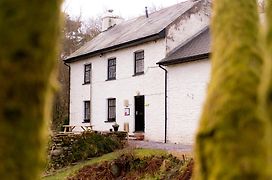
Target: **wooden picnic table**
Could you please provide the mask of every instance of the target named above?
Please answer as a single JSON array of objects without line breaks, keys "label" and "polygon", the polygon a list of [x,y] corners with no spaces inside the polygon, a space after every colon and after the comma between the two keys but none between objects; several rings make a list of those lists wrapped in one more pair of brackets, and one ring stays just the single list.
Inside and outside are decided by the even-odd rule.
[{"label": "wooden picnic table", "polygon": [[93,126],[91,125],[78,125],[80,126],[72,125],[63,125],[64,129],[63,133],[64,131],[64,133],[71,132],[77,127],[81,127],[81,128],[83,131],[92,130]]},{"label": "wooden picnic table", "polygon": [[73,130],[76,126],[72,125],[63,125],[64,129],[63,133],[64,131],[64,133],[68,132],[72,132]]},{"label": "wooden picnic table", "polygon": [[93,126],[91,125],[83,125],[85,126],[80,126],[84,131],[91,130],[92,130]]}]

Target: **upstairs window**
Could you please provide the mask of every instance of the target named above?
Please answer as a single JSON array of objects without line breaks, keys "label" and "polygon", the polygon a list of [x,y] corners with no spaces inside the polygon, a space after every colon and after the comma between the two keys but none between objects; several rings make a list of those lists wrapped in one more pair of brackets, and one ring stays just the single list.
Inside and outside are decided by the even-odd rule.
[{"label": "upstairs window", "polygon": [[116,79],[116,58],[110,58],[112,59],[108,59],[108,80],[112,80]]},{"label": "upstairs window", "polygon": [[88,64],[84,66],[84,84],[89,84],[91,79],[91,64]]},{"label": "upstairs window", "polygon": [[86,123],[90,122],[90,101],[84,101],[84,123]]},{"label": "upstairs window", "polygon": [[114,98],[110,98],[112,99],[108,99],[108,122],[115,122],[116,120],[116,99]]},{"label": "upstairs window", "polygon": [[135,52],[134,55],[135,61],[134,65],[135,63],[134,74],[136,75],[143,74],[144,72],[144,51],[138,51],[140,52]]}]

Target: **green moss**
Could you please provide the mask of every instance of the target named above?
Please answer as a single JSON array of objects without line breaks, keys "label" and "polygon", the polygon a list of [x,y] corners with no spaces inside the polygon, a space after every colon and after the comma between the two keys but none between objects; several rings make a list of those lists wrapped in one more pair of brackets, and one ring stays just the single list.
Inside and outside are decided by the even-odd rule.
[{"label": "green moss", "polygon": [[136,155],[140,157],[140,158],[148,156],[156,155],[160,154],[158,155],[166,155],[167,153],[166,151],[157,149],[156,150],[154,149],[135,149],[134,151]]},{"label": "green moss", "polygon": [[0,170],[0,175],[1,179],[38,179],[41,174],[44,160],[46,140],[47,125],[50,120],[50,111],[53,85],[53,81],[55,80],[54,71],[56,67],[57,51],[58,49],[56,45],[59,33],[59,24],[60,2],[59,0],[40,1],[36,0],[32,1],[22,0],[0,0],[0,80],[1,84],[0,93],[0,157],[1,161]]},{"label": "green moss", "polygon": [[261,117],[259,110],[259,95],[258,93],[261,82],[262,68],[264,63],[261,54],[261,48],[259,44],[259,19],[257,11],[256,0],[215,0],[213,3],[212,36],[213,41],[212,52],[212,75],[204,108],[202,113],[201,120],[196,139],[196,165],[194,178],[198,180],[211,179],[265,179],[268,177],[267,164],[268,153],[267,144],[267,131],[268,123],[265,118]]}]

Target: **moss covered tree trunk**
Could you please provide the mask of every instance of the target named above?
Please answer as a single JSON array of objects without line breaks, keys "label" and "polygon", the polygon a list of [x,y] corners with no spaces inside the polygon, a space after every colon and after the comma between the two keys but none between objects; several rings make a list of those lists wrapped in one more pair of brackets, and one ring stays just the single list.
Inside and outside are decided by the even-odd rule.
[{"label": "moss covered tree trunk", "polygon": [[265,44],[266,52],[265,50],[266,60],[266,64],[265,68],[266,72],[264,76],[264,80],[267,80],[267,83],[265,87],[264,86],[264,91],[267,90],[267,98],[265,99],[268,115],[271,123],[272,125],[272,2],[271,0],[267,0],[266,5],[266,25]]},{"label": "moss covered tree trunk", "polygon": [[[262,92],[266,95],[262,100],[263,109],[265,109],[265,110],[264,114],[268,117],[266,118],[269,119],[270,125],[269,133],[270,137],[272,137],[272,2],[271,0],[267,0],[265,4],[266,4],[266,12],[265,10],[266,16],[266,26],[264,39],[265,45],[265,53],[264,51],[265,57],[265,64],[264,69],[265,71],[263,77],[263,81]],[[272,140],[271,138],[269,144],[270,150],[270,170],[272,167]]]},{"label": "moss covered tree trunk", "polygon": [[49,120],[50,116],[51,97],[53,88],[52,83],[55,79],[56,60],[57,48],[56,44],[59,34],[59,28],[60,0],[1,0],[0,3],[0,179],[23,180],[39,179],[44,165],[46,140]]},{"label": "moss covered tree trunk", "polygon": [[[268,44],[267,45],[267,49],[270,54],[270,57],[272,57],[272,2],[271,0],[267,0],[267,8],[266,12],[267,24],[268,33],[267,34],[267,40]],[[272,59],[270,59],[271,60],[272,62]]]},{"label": "moss covered tree trunk", "polygon": [[261,55],[261,49],[259,45],[259,17],[258,17],[256,0],[213,0],[212,38],[213,42],[212,49],[212,75],[207,97],[202,114],[200,125],[196,139],[196,166],[194,174],[194,179],[200,180],[215,179],[213,180],[226,179],[267,179],[267,158],[268,158],[266,134],[267,121],[259,116],[259,100],[258,91],[260,86],[263,63]]}]

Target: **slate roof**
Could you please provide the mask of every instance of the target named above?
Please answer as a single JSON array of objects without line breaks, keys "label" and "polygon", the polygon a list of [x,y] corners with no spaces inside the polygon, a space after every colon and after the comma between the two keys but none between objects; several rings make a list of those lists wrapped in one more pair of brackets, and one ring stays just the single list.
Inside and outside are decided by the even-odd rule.
[{"label": "slate roof", "polygon": [[78,50],[71,54],[66,60],[66,62],[72,62],[77,60],[81,57],[92,56],[105,52],[131,46],[137,44],[137,42],[143,43],[143,40],[149,41],[165,37],[165,28],[169,25],[175,20],[187,11],[191,9],[199,1],[195,1],[189,0],[190,1],[182,2],[177,4],[150,14],[149,13],[149,18],[146,18],[145,15],[140,17],[125,21],[117,25],[106,31],[101,33]]},{"label": "slate roof", "polygon": [[211,53],[211,42],[210,31],[208,27],[205,27],[204,29],[194,36],[184,43],[178,48],[171,53],[165,58],[163,59],[159,62],[156,64],[164,65],[168,65],[180,63],[197,60],[208,58],[210,53]]}]

